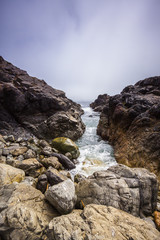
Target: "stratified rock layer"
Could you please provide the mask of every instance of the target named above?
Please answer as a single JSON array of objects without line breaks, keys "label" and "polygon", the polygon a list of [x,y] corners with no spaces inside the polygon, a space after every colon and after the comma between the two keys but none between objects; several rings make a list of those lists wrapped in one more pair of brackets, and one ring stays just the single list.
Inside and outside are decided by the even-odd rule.
[{"label": "stratified rock layer", "polygon": [[87,178],[79,182],[76,186],[77,201],[78,205],[86,205],[91,203],[104,205],[108,206],[112,206],[127,212],[135,216],[144,216],[151,215],[154,211],[156,209],[157,201],[158,183],[155,175],[147,170],[138,168],[132,169],[126,166],[122,165],[117,165],[109,168],[108,170],[95,172],[94,174]]},{"label": "stratified rock layer", "polygon": [[63,91],[57,90],[49,86],[42,80],[40,80],[34,77],[30,77],[27,72],[20,69],[14,66],[0,57],[0,133],[3,135],[8,135],[13,134],[16,138],[18,135],[28,137],[32,134],[40,138],[46,139],[50,140],[56,137],[68,137],[74,140],[80,137],[83,133],[85,128],[82,122],[80,117],[83,112],[79,104],[77,104],[65,97],[65,93]]},{"label": "stratified rock layer", "polygon": [[152,77],[138,82],[133,86],[129,86],[124,89],[121,94],[110,97],[102,111],[98,127],[97,132],[102,138],[108,140],[114,147],[116,160],[120,163],[126,164],[131,167],[144,167],[158,175],[159,180],[160,178],[160,150],[159,146],[160,138],[160,77]]},{"label": "stratified rock layer", "polygon": [[83,239],[90,240],[142,240],[156,240],[160,239],[160,233],[148,223],[127,213],[112,207],[108,207],[100,205],[91,204],[85,207],[83,211],[79,210],[75,210],[71,214],[54,218],[49,224],[49,228],[47,236],[49,240],[72,240],[70,239],[79,240]]}]

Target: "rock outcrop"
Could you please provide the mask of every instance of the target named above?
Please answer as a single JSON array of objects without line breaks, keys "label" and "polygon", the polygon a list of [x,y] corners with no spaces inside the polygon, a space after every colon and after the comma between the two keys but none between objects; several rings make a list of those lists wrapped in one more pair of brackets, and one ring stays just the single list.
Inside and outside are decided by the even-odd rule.
[{"label": "rock outcrop", "polygon": [[91,203],[104,205],[108,206],[112,206],[116,208],[127,212],[135,216],[142,216],[140,217],[151,215],[155,211],[157,203],[158,184],[156,176],[152,173],[145,169],[138,169],[140,168],[131,169],[126,166],[122,165],[117,165],[109,168],[108,170],[96,172],[89,177],[79,182],[76,186],[77,201],[78,205],[86,205]]},{"label": "rock outcrop", "polygon": [[133,86],[128,86],[119,94],[109,98],[109,101],[107,100],[106,104],[102,111],[98,127],[97,132],[102,138],[109,141],[114,147],[116,160],[120,163],[125,164],[131,167],[144,167],[153,172],[157,175],[160,181],[160,150],[159,146],[160,138],[160,77],[152,77],[138,82]]},{"label": "rock outcrop", "polygon": [[82,122],[80,117],[83,112],[79,104],[77,104],[70,100],[66,97],[64,92],[53,88],[46,84],[45,81],[29,76],[26,71],[24,71],[14,66],[0,57],[0,133],[3,135],[8,135],[12,134],[16,137],[21,136],[29,137],[32,135],[38,136],[36,137],[50,140],[56,137],[68,137],[74,140],[79,138],[83,133],[85,128]]},{"label": "rock outcrop", "polygon": [[92,204],[85,207],[83,211],[81,210],[75,210],[71,213],[65,216],[56,217],[49,223],[49,227],[47,235],[47,239],[52,240],[72,240],[70,239],[78,240],[82,239],[91,240],[112,240],[110,239],[119,240],[156,240],[160,239],[160,233],[150,224],[141,219],[135,217],[125,212],[116,209],[112,207],[108,207],[101,205]]},{"label": "rock outcrop", "polygon": [[101,112],[103,109],[103,108],[109,100],[110,96],[107,94],[102,94],[104,95],[99,95],[95,101],[90,104],[90,106],[93,110],[97,112]]}]

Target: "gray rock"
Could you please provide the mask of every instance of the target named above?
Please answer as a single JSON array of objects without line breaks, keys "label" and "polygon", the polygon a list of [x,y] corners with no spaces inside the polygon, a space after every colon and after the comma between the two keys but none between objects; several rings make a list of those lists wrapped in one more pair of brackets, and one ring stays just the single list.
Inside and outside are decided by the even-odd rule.
[{"label": "gray rock", "polygon": [[24,155],[24,159],[35,158],[36,157],[36,153],[31,149],[29,149]]},{"label": "gray rock", "polygon": [[34,240],[38,240],[43,239],[44,232],[47,227],[49,223],[54,217],[59,215],[55,209],[54,209],[45,201],[44,196],[40,191],[32,187],[28,184],[25,183],[15,184],[16,183],[4,186],[0,191],[0,200],[1,204],[0,213],[0,232],[3,239],[18,240],[26,239]]},{"label": "gray rock", "polygon": [[36,188],[42,192],[43,193],[45,193],[46,190],[48,185],[48,179],[46,175],[44,174],[42,174],[42,175],[38,177],[38,180]]},{"label": "gray rock", "polygon": [[63,180],[67,180],[68,178],[55,169],[51,167],[49,167],[49,169],[45,172],[47,173],[45,173],[48,179],[48,181],[51,186],[59,183],[65,181]]},{"label": "gray rock", "polygon": [[59,161],[64,167],[65,168],[70,170],[75,168],[76,167],[74,163],[68,158],[64,155],[62,154],[54,153],[51,155],[57,157]]},{"label": "gray rock", "polygon": [[85,240],[160,240],[160,233],[151,225],[143,220],[139,218],[133,216],[127,213],[112,207],[108,207],[103,205],[98,205],[92,204],[85,207],[83,211],[79,210],[75,210],[69,214],[54,218],[49,224],[49,227],[47,233],[48,240],[80,240],[84,239]]},{"label": "gray rock", "polygon": [[45,166],[43,167],[46,167],[47,168],[51,166],[52,167],[56,169],[62,169],[62,164],[59,162],[57,157],[51,156],[53,157],[44,158],[39,161]]},{"label": "gray rock", "polygon": [[51,187],[45,192],[45,196],[48,201],[62,214],[66,214],[72,211],[75,205],[76,200],[75,189],[74,183],[69,179],[64,181],[63,182],[58,184]]},{"label": "gray rock", "polygon": [[82,200],[84,206],[91,203],[100,204],[108,206],[112,206],[116,208],[121,209],[136,216],[142,216],[140,217],[151,215],[156,208],[157,203],[158,183],[155,175],[151,173],[147,170],[138,168],[132,169],[126,166],[122,165],[117,165],[107,169],[109,170],[96,172],[92,175],[86,179],[80,182],[76,186],[76,191],[78,203],[80,205]]}]

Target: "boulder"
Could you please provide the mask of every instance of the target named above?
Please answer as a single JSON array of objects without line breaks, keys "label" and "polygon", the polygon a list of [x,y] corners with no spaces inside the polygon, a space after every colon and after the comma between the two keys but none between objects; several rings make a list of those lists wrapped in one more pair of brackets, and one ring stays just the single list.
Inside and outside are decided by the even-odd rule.
[{"label": "boulder", "polygon": [[92,240],[112,240],[110,239],[119,240],[156,240],[160,239],[160,233],[150,224],[141,219],[140,219],[120,210],[110,207],[99,205],[92,204],[85,207],[83,211],[81,210],[75,210],[71,213],[67,215],[54,218],[49,224],[49,228],[47,232],[47,239],[52,240],[68,240],[72,239],[77,240],[83,239]]},{"label": "boulder", "polygon": [[0,163],[0,188],[5,185],[10,184],[14,182],[18,182],[19,183],[23,180],[25,176],[25,172],[23,170],[15,168],[7,164],[4,164]]},{"label": "boulder", "polygon": [[52,145],[52,146],[58,150],[63,154],[70,153],[72,155],[72,159],[77,158],[79,157],[80,153],[78,147],[71,139],[63,137],[59,137],[54,139],[53,138]]},{"label": "boulder", "polygon": [[75,205],[76,200],[75,189],[74,183],[69,179],[68,179],[56,185],[49,187],[45,194],[46,199],[62,214],[66,214],[72,211]]},{"label": "boulder", "polygon": [[21,169],[25,171],[26,175],[28,175],[34,177],[35,177],[39,176],[44,169],[42,168],[42,164],[35,158],[29,158],[31,159],[26,159],[22,161],[17,161],[16,163],[16,167]]},{"label": "boulder", "polygon": [[51,186],[59,183],[64,181],[65,180],[69,179],[68,178],[62,174],[57,170],[51,167],[49,167],[47,171],[45,173],[47,177],[48,181]]},{"label": "boulder", "polygon": [[47,174],[43,174],[39,176],[38,179],[37,186],[35,187],[43,193],[45,193],[46,189],[47,191],[48,183],[48,179],[46,175]]},{"label": "boulder", "polygon": [[61,169],[62,169],[62,164],[59,162],[57,157],[51,156],[53,157],[44,158],[40,160],[40,161],[43,166],[47,168],[51,166],[52,167],[58,170]]},{"label": "boulder", "polygon": [[81,119],[83,112],[80,105],[72,101],[66,97],[64,92],[53,88],[47,84],[44,80],[40,80],[34,77],[29,76],[26,71],[21,70],[10,63],[6,61],[0,56],[0,133],[3,135],[13,135],[16,140],[19,136],[28,138],[36,136],[40,139],[46,139],[50,140],[57,137],[68,137],[74,140],[79,138],[83,134],[85,127]]},{"label": "boulder", "polygon": [[79,182],[76,186],[77,201],[78,205],[85,205],[93,203],[102,205],[111,206],[120,209],[129,213],[135,216],[142,216],[140,217],[151,215],[155,211],[157,204],[158,182],[156,176],[152,173],[145,169],[136,168],[134,169],[129,168],[123,165],[117,165],[109,168],[108,170],[96,172],[85,180]]},{"label": "boulder", "polygon": [[14,183],[15,184],[5,185],[0,191],[0,232],[3,239],[17,240],[26,239],[38,240],[43,239],[44,232],[53,217],[58,216],[58,212],[54,209],[45,201],[44,196],[40,191],[34,188],[27,184],[23,183],[18,184]]},{"label": "boulder", "polygon": [[102,112],[103,109],[108,102],[110,97],[108,94],[102,94],[104,95],[99,95],[95,101],[90,104],[90,106],[94,111],[98,112]]},{"label": "boulder", "polygon": [[63,166],[65,168],[69,170],[74,169],[76,167],[74,163],[67,157],[62,154],[55,153],[51,154],[55,157],[57,157],[59,161]]}]

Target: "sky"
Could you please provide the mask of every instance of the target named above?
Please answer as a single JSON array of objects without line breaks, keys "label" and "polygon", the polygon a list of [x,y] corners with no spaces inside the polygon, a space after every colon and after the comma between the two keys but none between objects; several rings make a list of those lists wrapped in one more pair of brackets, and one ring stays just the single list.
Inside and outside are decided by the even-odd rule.
[{"label": "sky", "polygon": [[160,75],[160,0],[0,0],[0,55],[6,60],[20,68],[27,71],[30,75],[43,79],[50,85],[55,88],[65,91],[66,96],[76,101],[93,101],[100,94],[107,93],[110,95],[119,94],[125,86],[133,84],[142,79],[153,76]]}]

